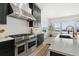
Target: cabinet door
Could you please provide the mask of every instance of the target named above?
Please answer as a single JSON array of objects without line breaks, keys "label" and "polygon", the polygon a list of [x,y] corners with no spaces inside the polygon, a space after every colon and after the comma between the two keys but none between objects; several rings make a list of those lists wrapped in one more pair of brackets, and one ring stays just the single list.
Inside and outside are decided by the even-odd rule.
[{"label": "cabinet door", "polygon": [[36,19],[36,21],[34,21],[34,27],[40,27],[41,25],[41,11],[37,5],[33,3],[30,3],[29,6],[32,10],[32,14]]},{"label": "cabinet door", "polygon": [[37,22],[39,28],[41,25],[41,11],[38,7],[37,11],[38,15],[37,18]]},{"label": "cabinet door", "polygon": [[0,24],[6,24],[6,20],[7,10],[7,3],[0,3]]},{"label": "cabinet door", "polygon": [[0,47],[0,56],[14,56],[14,47],[6,46],[2,46],[4,47]]},{"label": "cabinet door", "polygon": [[36,26],[39,27],[41,26],[41,10],[37,7],[39,6],[35,5],[34,6],[33,14],[36,19]]},{"label": "cabinet door", "polygon": [[6,4],[8,5],[7,8],[7,15],[11,14],[12,12],[13,14],[13,10],[10,4],[11,3]]},{"label": "cabinet door", "polygon": [[14,52],[15,54],[14,50],[15,52],[14,45],[14,40],[10,40],[12,41],[0,42],[0,56],[14,56]]},{"label": "cabinet door", "polygon": [[44,34],[38,34],[37,37],[37,46],[41,45],[43,43],[44,39]]}]

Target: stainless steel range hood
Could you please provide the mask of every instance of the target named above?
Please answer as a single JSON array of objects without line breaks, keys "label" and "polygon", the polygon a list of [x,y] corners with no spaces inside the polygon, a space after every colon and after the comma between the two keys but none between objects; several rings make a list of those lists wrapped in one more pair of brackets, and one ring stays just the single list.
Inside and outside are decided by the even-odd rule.
[{"label": "stainless steel range hood", "polygon": [[29,13],[18,7],[11,3],[12,4],[10,4],[13,10],[13,13],[12,13],[8,16],[20,19],[23,19],[28,21],[33,20],[31,21],[37,20],[33,17],[34,16]]}]

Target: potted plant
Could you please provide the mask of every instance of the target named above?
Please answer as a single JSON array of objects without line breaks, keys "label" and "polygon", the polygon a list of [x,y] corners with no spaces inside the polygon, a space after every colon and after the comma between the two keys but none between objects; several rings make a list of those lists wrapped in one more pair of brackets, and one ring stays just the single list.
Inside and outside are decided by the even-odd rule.
[{"label": "potted plant", "polygon": [[49,37],[52,37],[53,36],[54,28],[51,23],[48,28]]}]

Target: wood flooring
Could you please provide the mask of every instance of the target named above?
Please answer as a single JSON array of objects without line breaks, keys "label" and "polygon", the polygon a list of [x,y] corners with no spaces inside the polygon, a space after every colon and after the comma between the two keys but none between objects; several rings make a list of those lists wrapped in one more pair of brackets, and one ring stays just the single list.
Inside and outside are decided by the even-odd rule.
[{"label": "wood flooring", "polygon": [[43,44],[39,46],[31,55],[32,56],[46,56],[48,53],[48,49],[50,45],[48,44],[43,45]]}]

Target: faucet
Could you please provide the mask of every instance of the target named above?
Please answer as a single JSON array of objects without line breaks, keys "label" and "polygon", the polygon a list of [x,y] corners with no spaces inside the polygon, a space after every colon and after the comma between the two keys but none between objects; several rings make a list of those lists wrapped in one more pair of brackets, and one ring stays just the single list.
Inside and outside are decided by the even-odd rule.
[{"label": "faucet", "polygon": [[72,28],[73,34],[73,39],[75,37],[74,34],[74,27],[72,26],[68,26],[67,25],[66,30],[68,30],[68,34],[71,32],[67,29],[69,28]]}]

